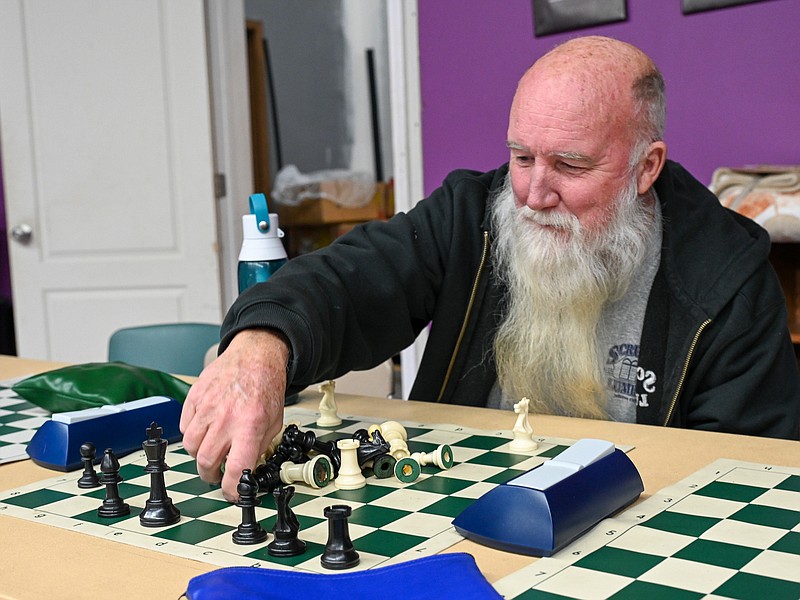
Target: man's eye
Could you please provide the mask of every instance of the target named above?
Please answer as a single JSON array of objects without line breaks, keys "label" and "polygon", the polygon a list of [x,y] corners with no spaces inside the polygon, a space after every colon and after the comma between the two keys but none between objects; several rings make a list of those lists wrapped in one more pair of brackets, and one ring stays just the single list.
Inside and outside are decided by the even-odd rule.
[{"label": "man's eye", "polygon": [[584,167],[567,163],[561,163],[561,168],[567,172],[576,173],[580,172],[584,170]]},{"label": "man's eye", "polygon": [[522,165],[526,165],[532,163],[533,161],[532,157],[526,156],[522,155],[524,156],[515,156],[514,158],[517,163]]}]

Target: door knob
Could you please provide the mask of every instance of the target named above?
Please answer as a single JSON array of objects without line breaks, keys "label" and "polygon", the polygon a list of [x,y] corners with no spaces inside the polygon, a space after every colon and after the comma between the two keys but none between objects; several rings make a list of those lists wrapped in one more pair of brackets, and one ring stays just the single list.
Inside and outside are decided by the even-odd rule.
[{"label": "door knob", "polygon": [[11,229],[11,235],[14,240],[20,243],[25,244],[29,243],[32,237],[33,229],[30,225],[24,223],[22,224],[13,226]]}]

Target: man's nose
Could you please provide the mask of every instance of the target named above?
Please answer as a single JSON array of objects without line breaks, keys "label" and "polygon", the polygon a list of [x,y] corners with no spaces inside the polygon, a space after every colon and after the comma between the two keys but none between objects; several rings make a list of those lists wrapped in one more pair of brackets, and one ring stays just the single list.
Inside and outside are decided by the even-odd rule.
[{"label": "man's nose", "polygon": [[531,210],[542,210],[556,207],[560,201],[560,197],[552,184],[549,172],[546,168],[536,164],[531,170],[528,192],[526,204]]}]

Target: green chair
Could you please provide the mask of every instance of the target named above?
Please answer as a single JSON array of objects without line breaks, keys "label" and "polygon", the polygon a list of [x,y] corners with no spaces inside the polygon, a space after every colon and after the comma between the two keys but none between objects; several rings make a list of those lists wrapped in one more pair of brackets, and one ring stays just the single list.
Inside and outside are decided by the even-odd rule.
[{"label": "green chair", "polygon": [[193,323],[187,322],[130,327],[117,330],[112,335],[109,342],[108,357],[109,362],[118,361],[137,366],[150,368],[177,375],[198,376],[203,369],[205,356],[209,349],[220,341],[220,326],[206,323]]}]

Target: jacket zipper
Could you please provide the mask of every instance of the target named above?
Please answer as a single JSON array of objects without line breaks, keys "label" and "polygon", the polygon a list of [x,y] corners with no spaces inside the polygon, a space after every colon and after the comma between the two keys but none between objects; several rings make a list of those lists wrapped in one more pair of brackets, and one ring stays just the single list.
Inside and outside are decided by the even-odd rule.
[{"label": "jacket zipper", "polygon": [[466,330],[469,318],[474,304],[475,298],[488,252],[488,232],[484,230],[483,234],[484,242],[482,254],[476,276],[474,280],[468,305],[466,312],[458,338],[449,363],[447,371],[437,399],[437,403],[441,401],[446,387],[449,381],[455,361],[457,355]]},{"label": "jacket zipper", "polygon": [[693,339],[686,357],[682,373],[680,378],[668,412],[663,424],[666,427],[672,416],[684,383],[692,356],[700,336],[704,329],[711,323],[711,319],[706,319],[700,326]]}]

